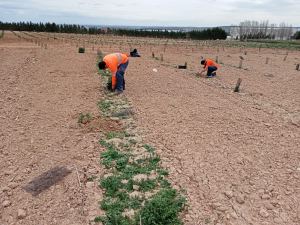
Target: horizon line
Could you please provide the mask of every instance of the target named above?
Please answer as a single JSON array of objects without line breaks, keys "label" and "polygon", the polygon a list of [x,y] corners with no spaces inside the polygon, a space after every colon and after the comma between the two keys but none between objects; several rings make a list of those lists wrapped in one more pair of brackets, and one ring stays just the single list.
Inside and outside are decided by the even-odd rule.
[{"label": "horizon line", "polygon": [[[189,25],[191,26],[183,25],[185,26],[173,25],[125,25],[109,24],[111,25],[105,24],[98,24],[100,25],[94,24],[88,24],[70,23],[62,23],[52,22],[50,21],[46,22],[38,21],[40,22],[24,21],[17,21],[5,22],[0,20],[0,22],[5,23],[20,23],[22,22],[27,23],[31,22],[32,23],[54,23],[60,25],[65,25],[63,24],[70,25],[91,26],[112,27],[157,27],[176,28],[205,28],[224,27],[240,27],[240,25],[221,25],[209,26],[205,25],[201,26],[195,26]],[[300,25],[293,25],[291,26],[287,26],[285,27],[300,28]],[[280,24],[276,24],[277,26]],[[272,26],[267,26],[270,27]]]}]

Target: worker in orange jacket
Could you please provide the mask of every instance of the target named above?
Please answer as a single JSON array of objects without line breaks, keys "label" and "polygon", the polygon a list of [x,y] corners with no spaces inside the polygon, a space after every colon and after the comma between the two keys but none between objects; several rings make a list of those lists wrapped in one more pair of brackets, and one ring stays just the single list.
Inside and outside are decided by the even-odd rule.
[{"label": "worker in orange jacket", "polygon": [[115,89],[118,93],[122,93],[125,87],[124,86],[125,82],[124,81],[124,74],[129,62],[127,54],[119,53],[113,53],[106,55],[103,59],[103,61],[99,62],[98,66],[100,70],[102,70],[109,69],[112,74],[112,87],[111,87],[114,92]]},{"label": "worker in orange jacket", "polygon": [[203,65],[203,69],[200,73],[199,75],[202,75],[203,72],[207,71],[207,78],[210,78],[216,76],[216,72],[219,67],[219,65],[217,63],[210,59],[205,59],[201,60],[201,65]]}]

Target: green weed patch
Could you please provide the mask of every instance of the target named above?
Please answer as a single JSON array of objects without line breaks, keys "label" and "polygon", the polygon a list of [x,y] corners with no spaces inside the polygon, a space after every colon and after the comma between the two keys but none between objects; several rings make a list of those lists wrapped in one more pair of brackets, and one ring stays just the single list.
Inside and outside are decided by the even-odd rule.
[{"label": "green weed patch", "polygon": [[89,113],[86,114],[80,113],[78,119],[78,123],[81,124],[85,124],[89,122],[93,119],[92,115]]},{"label": "green weed patch", "polygon": [[[101,222],[106,225],[139,225],[141,220],[143,224],[154,224],[171,225],[182,224],[179,218],[179,213],[183,208],[185,204],[185,199],[182,195],[172,188],[170,183],[166,178],[168,175],[168,171],[160,167],[160,158],[156,155],[155,150],[151,145],[144,145],[139,149],[138,154],[133,150],[126,152],[109,142],[111,138],[122,137],[124,141],[130,137],[126,137],[125,132],[111,134],[110,132],[105,135],[105,139],[101,140],[100,143],[106,150],[101,155],[101,163],[110,171],[109,176],[104,176],[100,181],[100,187],[105,190],[104,198],[100,204],[101,209],[105,211],[106,215],[95,218],[95,222]],[[146,154],[141,159],[139,154]],[[127,212],[131,212],[130,216]]]}]

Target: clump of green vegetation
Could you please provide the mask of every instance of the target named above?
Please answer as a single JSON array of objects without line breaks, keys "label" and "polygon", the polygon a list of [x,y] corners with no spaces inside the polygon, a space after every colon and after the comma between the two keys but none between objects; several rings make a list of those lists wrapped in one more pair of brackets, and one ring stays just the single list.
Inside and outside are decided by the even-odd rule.
[{"label": "clump of green vegetation", "polygon": [[154,225],[152,224],[161,225],[179,225],[184,224],[179,220],[178,215],[184,206],[186,202],[185,198],[181,196],[173,189],[162,189],[150,199],[146,201],[145,205],[137,215],[136,217],[136,221],[142,220],[141,221],[143,225]]},{"label": "clump of green vegetation", "polygon": [[128,161],[129,156],[127,153],[123,153],[117,150],[117,148],[112,144],[105,142],[106,141],[101,141],[100,144],[105,147],[106,147],[107,151],[103,152],[101,155],[102,164],[106,166],[107,168],[111,168],[113,166],[119,165],[120,167],[120,164]]},{"label": "clump of green vegetation", "polygon": [[113,102],[109,100],[100,100],[102,101],[98,102],[98,106],[100,110],[104,113],[107,113],[110,109],[113,104]]},{"label": "clump of green vegetation", "polygon": [[126,137],[127,137],[131,136],[125,131],[111,131],[107,133],[106,136],[107,139],[119,138],[122,139]]},{"label": "clump of green vegetation", "polygon": [[[174,225],[178,225],[182,224],[178,215],[183,208],[185,203],[185,198],[175,190],[171,186],[170,182],[166,178],[168,171],[160,167],[160,159],[155,153],[155,149],[151,146],[146,144],[141,147],[146,154],[144,158],[135,159],[136,155],[131,152],[124,152],[108,141],[112,138],[119,137],[126,138],[126,131],[119,132],[108,132],[105,136],[106,139],[101,140],[100,143],[106,150],[101,155],[101,162],[111,173],[108,177],[103,177],[100,181],[100,187],[106,191],[104,197],[99,206],[107,213],[103,216],[95,218],[95,222],[101,222],[105,225],[139,225],[141,220],[143,224]],[[125,213],[131,210],[134,214],[129,216]],[[131,196],[135,190],[139,195]],[[147,199],[145,193],[153,193],[148,195]]]},{"label": "clump of green vegetation", "polygon": [[4,30],[2,30],[0,34],[0,38],[3,38],[4,34]]},{"label": "clump of green vegetation", "polygon": [[102,76],[107,77],[109,77],[107,78],[111,80],[112,75],[110,71],[107,69],[105,70],[100,70],[99,72]]},{"label": "clump of green vegetation", "polygon": [[97,52],[98,60],[97,58],[97,63],[96,67],[98,68],[98,73],[103,77],[107,77],[105,78],[111,79],[112,75],[113,74],[109,71],[111,70],[105,69],[107,70],[100,70],[98,66],[98,63],[103,60],[104,55],[101,50],[98,50]]},{"label": "clump of green vegetation", "polygon": [[151,146],[147,144],[143,145],[143,146],[148,152],[152,154],[153,152],[154,154],[155,149]]},{"label": "clump of green vegetation", "polygon": [[139,185],[139,189],[143,192],[146,192],[154,190],[157,186],[157,180],[146,179],[148,180],[143,180],[137,183]]},{"label": "clump of green vegetation", "polygon": [[86,114],[80,113],[78,119],[78,123],[81,124],[85,124],[90,122],[93,118],[91,114],[89,113]]}]

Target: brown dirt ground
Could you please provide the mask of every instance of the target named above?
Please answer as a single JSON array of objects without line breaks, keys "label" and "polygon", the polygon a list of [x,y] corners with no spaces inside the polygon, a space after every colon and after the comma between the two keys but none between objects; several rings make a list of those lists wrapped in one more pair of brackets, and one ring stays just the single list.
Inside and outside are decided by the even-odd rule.
[{"label": "brown dirt ground", "polygon": [[[132,59],[127,76],[127,94],[137,111],[136,117],[144,140],[155,145],[163,159],[164,165],[170,170],[173,183],[178,187],[187,190],[189,207],[184,219],[186,225],[205,224],[287,224],[300,225],[300,141],[299,136],[300,132],[300,72],[295,70],[295,65],[299,62],[300,56],[299,52],[290,52],[287,61],[283,62],[285,50],[263,50],[259,55],[256,49],[249,49],[244,63],[245,71],[232,66],[238,66],[240,53],[238,49],[227,49],[220,54],[211,49],[202,49],[198,53],[178,54],[176,48],[169,48],[165,54],[163,63],[145,56],[146,59]],[[217,54],[224,64],[215,79],[195,78],[192,74],[200,70],[199,55],[214,58]],[[240,94],[233,93],[233,87],[239,77],[243,79]],[[186,60],[193,67],[186,71],[175,69],[175,63],[183,65]],[[270,64],[265,64],[265,57],[270,57]],[[152,72],[153,68],[157,69],[158,73]]]},{"label": "brown dirt ground", "polygon": [[[185,225],[219,224],[232,225],[239,224],[252,225],[298,225],[300,220],[300,141],[299,137],[300,121],[300,72],[294,69],[300,58],[299,51],[290,51],[286,61],[282,62],[287,50],[262,49],[260,53],[255,49],[247,49],[247,56],[240,53],[239,48],[231,48],[219,49],[200,45],[186,46],[192,42],[169,44],[164,52],[164,41],[152,39],[138,39],[132,38],[129,46],[138,48],[143,58],[131,58],[126,77],[126,95],[133,106],[138,127],[144,141],[155,146],[162,159],[163,164],[171,173],[170,179],[177,189],[186,189],[188,206],[183,218]],[[91,183],[80,188],[77,177],[76,168],[79,172],[81,183],[85,181],[84,174],[101,174],[102,170],[99,164],[98,129],[91,128],[96,132],[88,133],[89,127],[79,128],[76,121],[80,112],[88,112],[97,113],[96,103],[101,97],[95,66],[95,53],[77,54],[76,47],[60,43],[58,48],[52,41],[47,50],[35,47],[35,44],[21,42],[13,35],[5,34],[4,39],[0,40],[1,104],[0,110],[1,132],[0,152],[1,156],[0,173],[1,190],[0,195],[0,224],[88,224],[88,220],[98,213],[97,201],[101,199],[101,191]],[[61,182],[35,197],[24,191],[22,187],[39,175],[55,166],[65,166],[74,171]],[[214,58],[218,55],[223,64],[215,79],[196,78],[194,74],[200,69],[199,56]],[[129,49],[125,45],[127,38],[101,37],[100,49],[106,53]],[[239,77],[243,79],[240,93],[233,93],[232,89]],[[27,216],[21,220],[17,220],[17,212],[20,208],[27,210]],[[164,62],[151,58],[152,50],[157,55],[164,54]],[[188,70],[178,70],[174,66],[188,62]],[[242,69],[237,68],[241,54],[245,58]],[[114,129],[116,124],[108,124],[109,128]],[[4,207],[3,203],[8,201],[11,205]],[[266,57],[270,58],[269,64],[265,64]],[[144,44],[157,41],[161,44]],[[153,68],[158,69],[157,73],[153,72]]]},{"label": "brown dirt ground", "polygon": [[[99,166],[99,156],[98,133],[89,131],[109,130],[118,126],[113,122],[97,119],[81,129],[77,123],[79,113],[91,113],[98,116],[97,102],[101,96],[99,90],[100,84],[95,65],[96,58],[94,54],[78,54],[74,49],[50,46],[46,49],[42,49],[31,43],[19,41],[12,33],[6,32],[4,37],[0,42],[0,121],[1,125],[0,136],[0,225],[14,224],[31,225],[38,224],[42,225],[59,224],[88,224],[89,219],[99,214],[98,202],[101,198],[101,191],[91,183],[86,186],[86,179],[93,175],[101,174],[102,170]],[[73,171],[65,179],[35,197],[22,188],[36,177],[56,166],[63,166]],[[17,218],[19,209],[26,210],[26,217],[21,220]],[[5,207],[4,201],[9,205]]]}]

